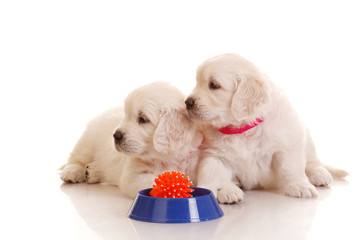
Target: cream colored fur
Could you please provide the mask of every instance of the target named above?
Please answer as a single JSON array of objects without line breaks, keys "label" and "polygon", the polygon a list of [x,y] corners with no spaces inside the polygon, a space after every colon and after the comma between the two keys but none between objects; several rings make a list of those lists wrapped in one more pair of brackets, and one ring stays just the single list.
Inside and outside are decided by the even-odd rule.
[{"label": "cream colored fur", "polygon": [[[139,88],[130,93],[125,101],[124,107],[114,108],[100,115],[91,121],[70,155],[67,164],[63,166],[60,178],[65,182],[73,183],[82,182],[96,183],[100,182],[119,186],[121,190],[130,197],[135,197],[139,190],[152,187],[155,177],[164,171],[171,170],[182,171],[192,179],[196,181],[195,172],[198,160],[198,147],[202,141],[202,137],[193,123],[188,117],[185,108],[184,101],[185,97],[179,90],[167,83],[157,82]],[[123,141],[115,145],[113,135],[116,131],[121,131],[123,135]],[[148,121],[144,123],[138,120],[140,119]]]},{"label": "cream colored fur", "polygon": [[[319,193],[314,186],[325,186],[332,182],[332,177],[343,177],[348,174],[344,171],[328,167],[322,164],[318,159],[314,145],[308,130],[296,113],[284,93],[264,74],[253,64],[240,56],[235,54],[225,54],[208,59],[200,65],[197,71],[197,85],[187,100],[189,116],[202,123],[205,142],[202,148],[202,152],[198,174],[198,186],[212,189],[220,203],[231,203],[241,201],[244,197],[243,189],[247,190],[256,188],[275,189],[283,194],[294,197],[316,197]],[[227,126],[240,127],[254,122],[256,118],[264,118],[262,123],[244,133],[235,135],[226,135],[219,132],[219,128]]]}]

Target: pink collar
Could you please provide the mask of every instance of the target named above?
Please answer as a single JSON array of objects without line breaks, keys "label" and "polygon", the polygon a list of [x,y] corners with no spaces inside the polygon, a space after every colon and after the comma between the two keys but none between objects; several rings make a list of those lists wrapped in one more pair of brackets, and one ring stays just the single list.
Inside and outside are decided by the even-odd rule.
[{"label": "pink collar", "polygon": [[241,134],[255,127],[259,124],[264,121],[263,119],[259,118],[257,118],[254,122],[243,127],[239,128],[234,128],[227,126],[219,129],[220,132],[224,134]]}]

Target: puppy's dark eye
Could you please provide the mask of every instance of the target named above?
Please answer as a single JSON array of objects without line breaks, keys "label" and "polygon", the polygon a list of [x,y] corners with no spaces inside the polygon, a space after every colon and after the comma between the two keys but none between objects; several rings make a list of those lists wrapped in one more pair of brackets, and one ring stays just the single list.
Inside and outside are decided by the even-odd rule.
[{"label": "puppy's dark eye", "polygon": [[220,85],[212,81],[211,83],[210,81],[209,88],[212,89],[219,89],[220,87]]},{"label": "puppy's dark eye", "polygon": [[145,117],[140,115],[138,118],[138,123],[140,124],[144,124],[149,122],[149,120]]}]

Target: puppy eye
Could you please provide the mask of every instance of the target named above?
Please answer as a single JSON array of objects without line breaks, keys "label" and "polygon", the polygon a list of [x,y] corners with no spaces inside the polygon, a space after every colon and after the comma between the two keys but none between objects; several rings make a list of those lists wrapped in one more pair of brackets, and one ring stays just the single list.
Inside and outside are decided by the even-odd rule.
[{"label": "puppy eye", "polygon": [[142,116],[139,116],[138,119],[138,123],[141,124],[147,123],[150,121],[148,119]]},{"label": "puppy eye", "polygon": [[210,82],[209,87],[211,89],[219,89],[220,87],[220,85],[214,82]]}]

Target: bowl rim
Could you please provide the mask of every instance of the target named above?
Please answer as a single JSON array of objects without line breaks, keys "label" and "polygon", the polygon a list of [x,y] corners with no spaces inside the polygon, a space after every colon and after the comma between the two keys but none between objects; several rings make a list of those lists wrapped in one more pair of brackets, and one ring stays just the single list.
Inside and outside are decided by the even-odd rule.
[{"label": "bowl rim", "polygon": [[150,191],[154,188],[149,188],[143,189],[138,192],[138,196],[145,197],[143,198],[158,199],[163,199],[167,201],[170,200],[176,201],[187,200],[195,198],[197,199],[201,198],[205,198],[213,194],[211,190],[205,188],[195,187],[191,187],[191,189],[195,189],[193,190],[195,191],[189,194],[193,194],[196,191],[203,191],[206,193],[201,195],[185,198],[167,198],[153,197],[149,195],[143,194],[146,193],[150,193]]}]

